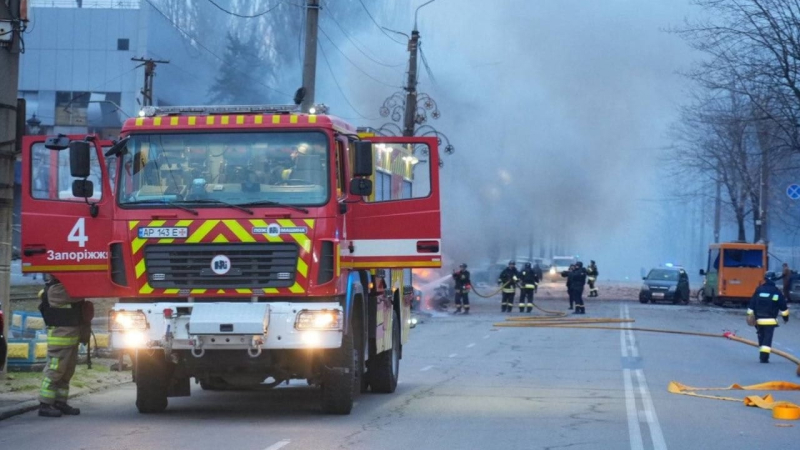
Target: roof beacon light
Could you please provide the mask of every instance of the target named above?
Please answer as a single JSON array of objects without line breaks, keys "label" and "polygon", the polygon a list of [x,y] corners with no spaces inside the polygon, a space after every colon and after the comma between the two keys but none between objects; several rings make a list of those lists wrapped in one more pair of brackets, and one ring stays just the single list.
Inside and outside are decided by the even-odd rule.
[{"label": "roof beacon light", "polygon": [[[158,107],[149,106],[142,109],[145,117],[173,115],[205,115],[228,114],[266,113],[279,114],[300,113],[300,108],[296,105],[226,105],[222,106],[156,106]],[[318,105],[317,110],[320,110]]]}]

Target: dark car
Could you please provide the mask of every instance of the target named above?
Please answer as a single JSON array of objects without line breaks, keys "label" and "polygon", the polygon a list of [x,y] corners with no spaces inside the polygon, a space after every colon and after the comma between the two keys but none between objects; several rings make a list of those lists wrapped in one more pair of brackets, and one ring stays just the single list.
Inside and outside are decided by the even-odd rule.
[{"label": "dark car", "polygon": [[800,302],[800,274],[793,272],[791,281],[790,286],[790,298],[786,300],[792,302]]},{"label": "dark car", "polygon": [[644,283],[641,288],[639,295],[640,302],[644,304],[649,302],[668,301],[674,304],[682,303],[688,304],[690,296],[690,291],[688,275],[683,268],[676,267],[653,268],[644,279]]}]

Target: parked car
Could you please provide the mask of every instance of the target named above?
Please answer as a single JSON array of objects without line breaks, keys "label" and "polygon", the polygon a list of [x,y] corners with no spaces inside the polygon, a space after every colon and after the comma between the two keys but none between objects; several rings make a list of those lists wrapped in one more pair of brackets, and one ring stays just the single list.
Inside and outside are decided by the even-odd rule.
[{"label": "parked car", "polygon": [[660,267],[651,269],[645,278],[639,294],[639,299],[641,303],[645,304],[649,302],[664,301],[670,301],[674,304],[682,303],[688,304],[690,296],[690,291],[688,275],[682,267]]},{"label": "parked car", "polygon": [[791,297],[786,301],[793,302],[800,302],[800,274],[793,272],[792,280],[790,286],[790,293],[789,297]]}]

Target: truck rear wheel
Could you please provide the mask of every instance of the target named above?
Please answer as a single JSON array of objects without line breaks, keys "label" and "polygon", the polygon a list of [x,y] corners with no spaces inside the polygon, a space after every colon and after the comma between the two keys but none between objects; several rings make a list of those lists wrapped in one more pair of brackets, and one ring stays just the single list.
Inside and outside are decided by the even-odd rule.
[{"label": "truck rear wheel", "polygon": [[397,312],[393,312],[392,337],[392,349],[381,353],[375,356],[373,361],[369,365],[369,382],[373,392],[382,393],[393,393],[396,389],[399,376],[400,350],[400,343],[401,339],[399,318]]},{"label": "truck rear wheel", "polygon": [[355,374],[358,369],[357,363],[360,358],[357,351],[354,347],[354,338],[353,327],[342,337],[342,345],[329,362],[328,367],[323,368],[321,397],[321,406],[324,413],[344,415],[350,414],[357,389],[360,390],[361,384],[360,378]]},{"label": "truck rear wheel", "polygon": [[136,357],[135,373],[136,391],[136,406],[139,412],[144,414],[164,412],[168,404],[167,396],[169,383],[171,374],[170,365],[166,360],[163,351],[156,350],[154,351],[138,351]]}]

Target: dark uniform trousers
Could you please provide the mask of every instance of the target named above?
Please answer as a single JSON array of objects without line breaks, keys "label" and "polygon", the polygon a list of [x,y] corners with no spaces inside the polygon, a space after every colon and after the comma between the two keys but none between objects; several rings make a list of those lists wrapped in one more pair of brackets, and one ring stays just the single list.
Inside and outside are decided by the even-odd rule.
[{"label": "dark uniform trousers", "polygon": [[519,307],[520,312],[524,312],[527,307],[527,312],[532,312],[535,287],[535,285],[530,285],[533,287],[528,287],[529,285],[525,285],[521,290],[521,294],[520,298]]},{"label": "dark uniform trousers", "polygon": [[455,302],[457,310],[457,312],[462,310],[462,306],[465,311],[469,311],[470,307],[469,301],[468,290],[465,289],[461,290],[456,290],[455,298]]}]

